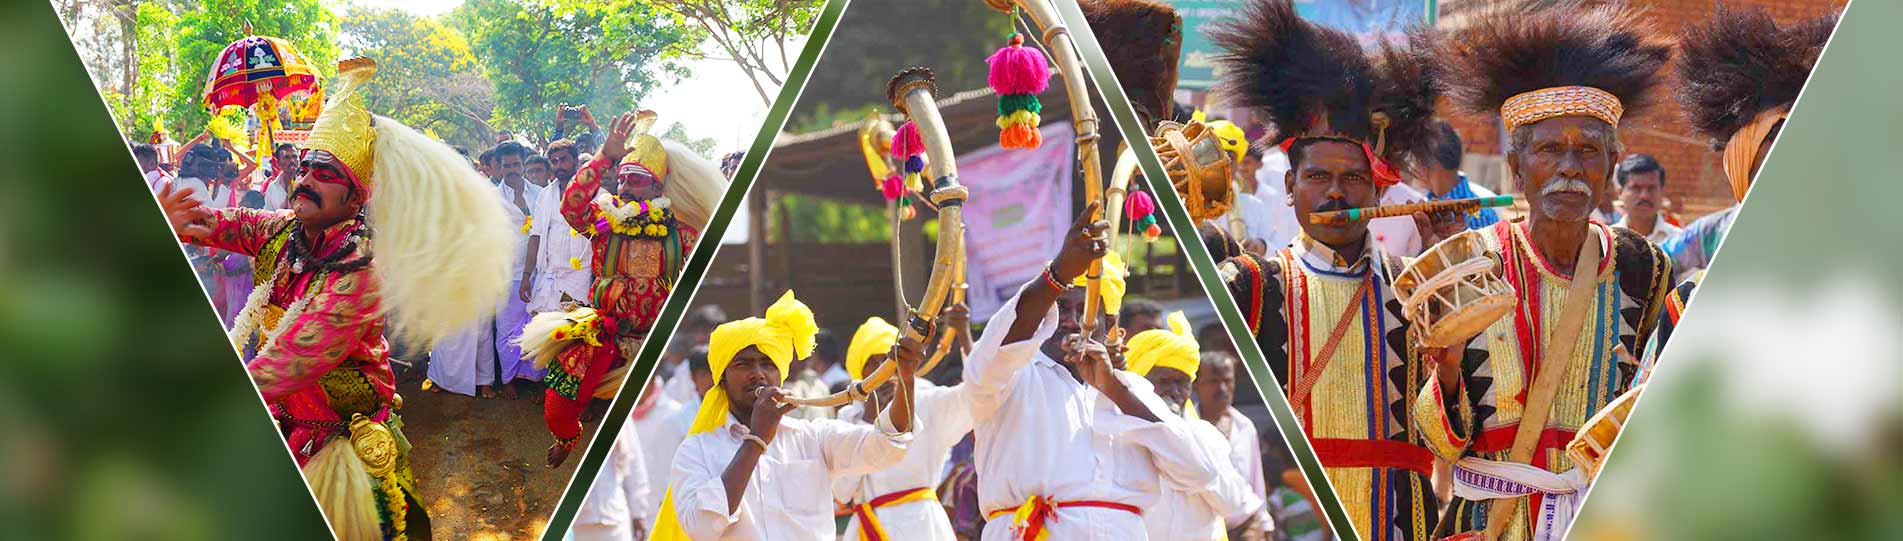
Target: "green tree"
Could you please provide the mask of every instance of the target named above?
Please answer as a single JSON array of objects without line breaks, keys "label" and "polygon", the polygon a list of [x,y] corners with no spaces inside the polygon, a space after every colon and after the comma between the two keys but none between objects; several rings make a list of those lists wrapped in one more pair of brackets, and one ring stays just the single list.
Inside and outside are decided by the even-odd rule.
[{"label": "green tree", "polygon": [[494,85],[496,105],[491,120],[492,125],[510,132],[529,132],[544,140],[561,103],[588,105],[599,121],[606,122],[607,115],[629,110],[666,78],[687,76],[686,69],[677,62],[685,50],[679,44],[691,42],[689,30],[653,16],[639,5],[616,3],[575,3],[516,0],[471,0],[451,11],[446,22],[469,38],[472,51],[485,61],[485,71]]},{"label": "green tree", "polygon": [[493,141],[494,133],[488,123],[495,107],[494,89],[485,75],[484,68],[471,51],[469,42],[461,33],[437,20],[416,17],[400,10],[357,7],[351,10],[341,21],[341,47],[347,54],[377,59],[381,83],[368,86],[365,93],[371,109],[418,129],[431,131],[447,142],[469,148],[479,148]]},{"label": "green tree", "polygon": [[909,0],[905,2],[857,2],[841,16],[837,30],[827,45],[828,51],[876,51],[876,54],[825,54],[815,66],[798,105],[788,122],[790,131],[808,131],[830,127],[836,122],[857,122],[863,120],[868,109],[892,112],[885,95],[885,83],[902,68],[926,66],[935,72],[941,96],[986,86],[986,58],[1005,43],[1005,38],[1012,30],[1011,18],[975,0]]},{"label": "green tree", "polygon": [[696,138],[686,133],[686,125],[676,120],[664,133],[658,136],[660,139],[678,142],[693,150],[700,156],[717,161],[719,157],[714,155],[715,150],[718,144],[717,140],[713,138]]},{"label": "green tree", "polygon": [[770,103],[792,67],[792,61],[799,51],[788,51],[790,40],[804,38],[824,4],[823,0],[626,0],[653,6],[656,12],[670,16],[674,24],[698,28],[704,40],[709,40],[717,52],[696,52],[698,58],[716,58],[721,54],[735,63],[749,78],[763,103]]}]

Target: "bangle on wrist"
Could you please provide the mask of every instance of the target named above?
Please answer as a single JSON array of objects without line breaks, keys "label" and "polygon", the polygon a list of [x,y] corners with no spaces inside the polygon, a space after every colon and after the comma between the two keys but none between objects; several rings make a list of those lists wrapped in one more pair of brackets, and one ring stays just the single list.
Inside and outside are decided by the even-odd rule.
[{"label": "bangle on wrist", "polygon": [[1041,276],[1046,286],[1050,288],[1056,293],[1060,295],[1069,289],[1069,285],[1057,279],[1051,267],[1047,266]]},{"label": "bangle on wrist", "polygon": [[747,434],[741,437],[747,442],[753,443],[758,445],[762,452],[766,451],[768,447],[768,444],[765,440],[758,436],[753,434]]}]

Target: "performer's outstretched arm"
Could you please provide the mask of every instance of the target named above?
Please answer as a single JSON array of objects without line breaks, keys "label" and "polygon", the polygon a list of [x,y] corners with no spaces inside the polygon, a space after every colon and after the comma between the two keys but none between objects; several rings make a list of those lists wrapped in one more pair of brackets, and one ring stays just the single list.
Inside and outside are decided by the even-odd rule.
[{"label": "performer's outstretched arm", "polygon": [[212,210],[193,198],[195,190],[189,188],[175,189],[168,185],[161,190],[159,197],[162,208],[180,241],[195,245],[234,252],[254,258],[273,237],[292,222],[292,212],[287,210],[264,210],[239,207]]}]

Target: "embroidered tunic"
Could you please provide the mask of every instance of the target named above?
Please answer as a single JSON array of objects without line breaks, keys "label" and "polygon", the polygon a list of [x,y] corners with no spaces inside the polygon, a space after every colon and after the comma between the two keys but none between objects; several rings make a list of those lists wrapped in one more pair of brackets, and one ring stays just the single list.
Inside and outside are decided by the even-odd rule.
[{"label": "embroidered tunic", "polygon": [[[1572,277],[1556,270],[1534,250],[1526,221],[1499,222],[1483,231],[1488,247],[1504,259],[1503,278],[1517,291],[1518,307],[1474,340],[1463,362],[1462,381],[1454,383],[1452,394],[1444,397],[1435,375],[1429,374],[1417,397],[1412,414],[1434,453],[1450,461],[1473,457],[1490,460],[1507,460],[1531,380],[1544,367],[1546,342],[1556,327]],[[1603,254],[1584,328],[1570,348],[1569,358],[1531,464],[1551,472],[1566,472],[1575,466],[1564,456],[1564,447],[1591,416],[1630,389],[1640,364],[1633,353],[1643,351],[1670,286],[1671,261],[1656,247],[1632,231],[1594,225],[1589,240],[1601,243]],[[1486,529],[1488,504],[1455,497],[1453,503],[1456,532]],[[1540,508],[1542,494],[1533,494],[1521,505],[1501,540],[1527,540],[1532,525],[1527,510]]]},{"label": "embroidered tunic", "polygon": [[[1411,394],[1422,382],[1420,363],[1411,350],[1401,306],[1389,284],[1403,265],[1400,259],[1384,254],[1377,265],[1367,252],[1352,262],[1304,234],[1269,258],[1247,255],[1227,260],[1219,267],[1274,375],[1289,398],[1348,515],[1366,540],[1430,540],[1439,504],[1432,490],[1433,456],[1414,429],[1409,415]],[[1332,340],[1335,344],[1327,359],[1319,358]],[[1339,339],[1332,336],[1338,324],[1343,325]]]},{"label": "embroidered tunic", "polygon": [[[369,265],[347,272],[325,272],[311,265],[299,273],[287,268],[274,285],[266,304],[260,311],[260,335],[288,325],[275,342],[261,351],[247,351],[246,368],[273,415],[300,468],[335,438],[349,438],[347,425],[353,414],[362,414],[392,430],[401,442],[400,420],[392,407],[395,400],[395,379],[389,363],[389,344],[384,340],[378,279]],[[237,208],[215,209],[213,229],[207,237],[182,240],[202,246],[234,252],[253,258],[257,288],[275,275],[296,227],[292,212]],[[391,480],[396,485],[377,492],[377,502],[386,538],[397,537],[400,531],[391,521],[396,515],[427,528],[427,517],[421,508],[414,508],[416,487],[407,460],[408,445],[401,445]],[[359,223],[349,219],[319,234],[311,259],[327,258],[344,248],[346,237]],[[347,264],[371,257],[368,238],[336,263]],[[308,296],[307,306],[292,321],[279,321],[289,307]],[[253,348],[262,343],[261,337],[252,337]],[[373,477],[371,486],[384,485]]]}]

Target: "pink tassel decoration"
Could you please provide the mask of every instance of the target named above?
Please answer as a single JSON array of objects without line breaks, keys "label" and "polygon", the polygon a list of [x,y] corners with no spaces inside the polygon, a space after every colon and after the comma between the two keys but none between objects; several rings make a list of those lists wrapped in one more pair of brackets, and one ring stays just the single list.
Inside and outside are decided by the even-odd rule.
[{"label": "pink tassel decoration", "polygon": [[1040,49],[1023,46],[1022,35],[1013,34],[1006,45],[985,60],[989,66],[988,84],[998,95],[1029,94],[1039,94],[1047,90],[1051,74],[1046,56]]},{"label": "pink tassel decoration", "polygon": [[890,155],[897,159],[903,160],[924,154],[924,144],[920,133],[916,125],[912,121],[907,121],[898,128],[893,137],[890,147]]},{"label": "pink tassel decoration", "polygon": [[1147,192],[1137,191],[1129,194],[1125,202],[1125,212],[1128,219],[1139,219],[1151,215],[1155,210],[1155,205],[1153,200]]},{"label": "pink tassel decoration", "polygon": [[905,191],[904,182],[899,174],[895,173],[886,178],[882,183],[882,193],[885,199],[889,201],[898,200]]}]

